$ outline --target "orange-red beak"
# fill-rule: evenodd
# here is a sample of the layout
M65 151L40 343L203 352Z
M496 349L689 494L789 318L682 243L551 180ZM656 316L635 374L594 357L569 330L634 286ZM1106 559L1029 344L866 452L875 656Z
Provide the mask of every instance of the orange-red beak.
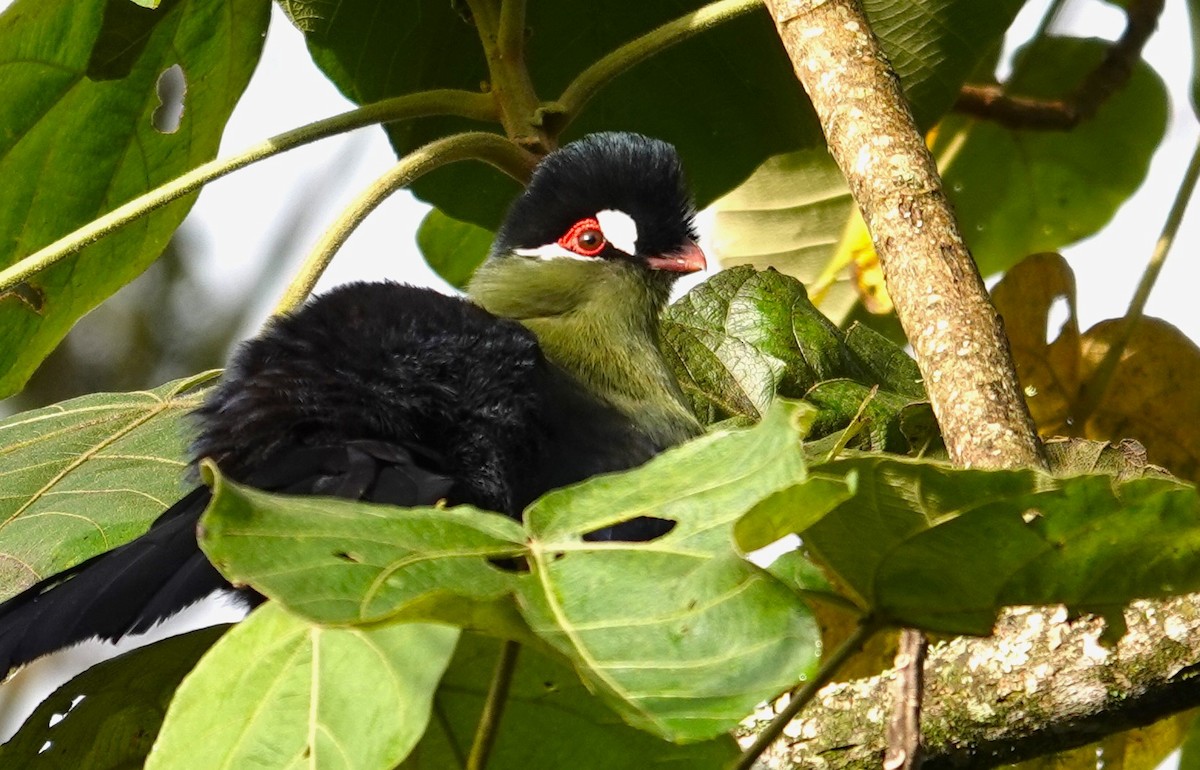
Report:
M678 251L666 255L646 258L646 262L652 269L663 270L685 274L705 270L707 266L706 258L702 250L693 241L688 241L684 247Z

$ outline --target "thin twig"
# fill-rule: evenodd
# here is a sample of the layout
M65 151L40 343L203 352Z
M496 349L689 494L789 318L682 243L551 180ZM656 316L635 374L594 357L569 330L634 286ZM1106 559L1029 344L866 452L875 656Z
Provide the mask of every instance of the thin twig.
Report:
M1123 320L1117 337L1106 352L1091 378L1084 385L1076 412L1073 416L1076 424L1083 425L1099 405L1108 389L1121 358L1130 341L1139 321L1143 317L1146 304L1172 246L1179 228L1200 176L1200 139L1198 139L1189 164L1156 244Z
M762 6L762 0L719 0L661 26L621 46L592 64L571 81L556 101L542 107L541 112L545 121L552 122L554 131L559 133L576 117L587 102L608 83L636 65L664 49L686 40L704 31L740 16Z
M770 723L759 732L754 741L731 766L729 770L749 770L761 755L783 732L786 727L796 716L834 676L844 663L859 650L881 627L869 618L863 620L851 635L824 661L814 677L792 693L789 703Z
M1016 129L1068 130L1093 117L1112 95L1126 85L1146 43L1155 30L1163 9L1164 0L1131 0L1126 6L1127 24L1122 36L1109 47L1105 56L1070 95L1056 99L1044 99L1007 95L1003 84L964 85L954 106L954 110Z
M334 255L363 220L389 195L437 167L462 160L475 159L492 165L521 182L526 181L536 161L534 157L510 140L497 134L482 132L470 132L452 135L424 145L403 158L361 194L324 233L287 289L275 309L276 314L289 312L301 304L310 293Z
M484 770L497 735L500 722L507 702L508 694L515 670L517 659L521 646L518 642L506 640L502 645L474 738L470 753L467 760L466 770Z
M924 687L924 664L928 643L926 636L918 629L907 628L902 630L895 662L896 677L893 686L892 712L887 731L887 749L884 756L883 766L885 770L919 770L924 760L921 738L921 709Z
M232 157L213 160L135 198L97 219L57 240L0 272L0 293L8 290L127 224L196 190L205 184L246 166L303 145L369 125L434 115L454 115L481 121L496 121L498 113L492 95L458 90L436 90L387 99L279 134Z
M523 62L525 49L526 15L526 0L502 0L497 30L496 45L500 52L508 58Z

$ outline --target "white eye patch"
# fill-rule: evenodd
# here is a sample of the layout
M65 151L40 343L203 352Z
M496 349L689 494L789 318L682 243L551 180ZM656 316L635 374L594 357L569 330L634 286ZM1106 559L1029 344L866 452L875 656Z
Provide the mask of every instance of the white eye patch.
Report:
M557 243L550 243L534 248L522 248L514 249L513 253L521 256L534 257L544 260L559 258L565 258L583 261L592 261L594 257L587 257L573 252L569 250Z
M638 236L637 225L633 218L624 212L613 209L607 209L596 213L596 219L606 240L616 248L630 256L635 255Z

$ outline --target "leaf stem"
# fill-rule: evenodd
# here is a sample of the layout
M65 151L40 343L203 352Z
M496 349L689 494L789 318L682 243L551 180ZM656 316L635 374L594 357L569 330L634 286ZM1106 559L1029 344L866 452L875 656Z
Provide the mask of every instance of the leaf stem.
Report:
M517 641L505 640L502 645L477 728L473 743L467 761L466 770L484 770L497 735L500 721L507 702L508 693L514 674L517 659L521 646Z
M196 190L205 184L254 163L315 141L370 125L433 115L454 115L481 121L498 121L498 113L495 99L490 94L444 89L405 95L377 102L279 134L231 157L213 160L135 198L12 265L0 271L0 292L6 291L127 224Z
M555 133L562 131L579 113L585 104L599 91L618 76L660 51L762 6L762 0L718 0L659 27L621 46L590 65L567 86L556 102L543 106L542 111L547 118L556 117Z
M1078 411L1075 417L1076 424L1083 425L1096 410L1108 389L1121 358L1130 341L1138 323L1143 316L1146 304L1172 246L1200 175L1200 138L1198 138L1191 159L1148 263L1124 317L1117 337L1084 387Z
M526 0L502 0L500 11L496 40L496 48L507 58L524 62L525 46L525 38Z
M508 139L497 134L485 132L467 132L452 135L429 143L406 155L351 203L325 232L310 253L300 271L288 287L275 309L275 314L287 313L299 306L310 293L337 251L365 218L384 200L396 190L407 185L432 170L446 164L469 159L480 160L496 167L524 184L537 159Z
M538 118L540 101L524 58L525 0L467 0L488 65L491 92L494 96L500 112L500 119L509 138L521 146L543 155L556 147L555 137L544 130L542 123Z
M834 676L844 663L860 649L882 626L871 618L865 618L848 638L843 641L828 659L824 661L814 677L793 693L788 705L756 736L755 740L728 770L749 770L765 750L777 739L796 716Z

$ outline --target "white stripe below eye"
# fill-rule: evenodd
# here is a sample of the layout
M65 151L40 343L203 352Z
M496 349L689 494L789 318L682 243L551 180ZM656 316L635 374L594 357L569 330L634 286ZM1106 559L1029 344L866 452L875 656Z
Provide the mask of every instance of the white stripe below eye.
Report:
M631 256L636 255L636 246L638 235L636 222L631 216L619 210L609 209L597 212L596 219L607 241L616 248Z
M513 253L520 256L533 257L544 260L563 258L586 261L590 261L595 258L577 254L556 243L550 243L534 248L524 248L514 249Z

